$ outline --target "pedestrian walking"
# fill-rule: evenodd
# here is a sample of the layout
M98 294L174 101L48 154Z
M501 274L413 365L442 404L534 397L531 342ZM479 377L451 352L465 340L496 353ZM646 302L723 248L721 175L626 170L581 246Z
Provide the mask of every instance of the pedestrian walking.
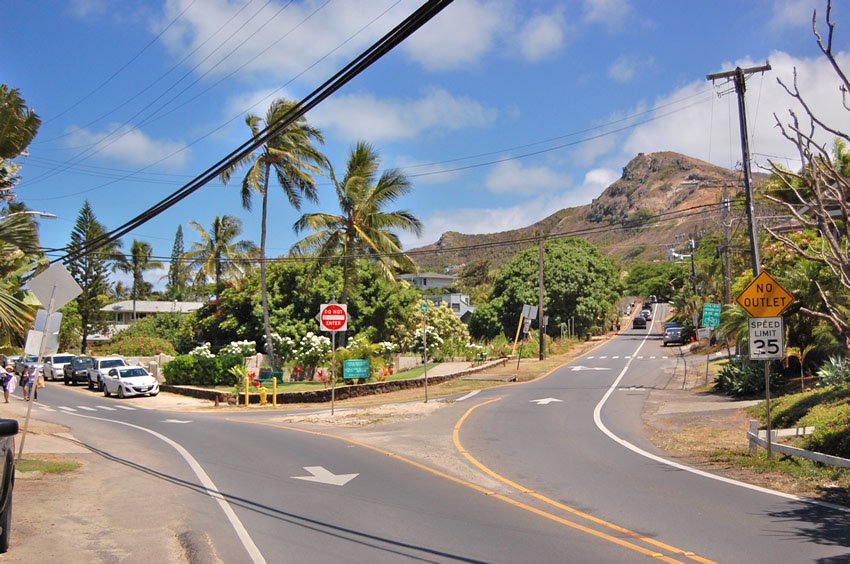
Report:
M17 377L14 372L14 369L12 365L7 365L5 368L5 372L7 375L3 388L4 398L6 403L9 403L9 398L16 388L18 382Z
M4 397L5 403L9 403L9 394L7 386L9 379L11 375L7 372L6 368L0 365L0 386L2 386Z
M29 401L31 396L33 400L37 400L37 378L38 380L37 367L32 365L27 368L24 377L22 381L24 400Z

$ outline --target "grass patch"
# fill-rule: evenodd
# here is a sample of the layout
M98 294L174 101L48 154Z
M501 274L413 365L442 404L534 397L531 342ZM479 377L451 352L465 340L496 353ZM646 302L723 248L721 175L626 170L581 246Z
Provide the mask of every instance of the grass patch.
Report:
M16 461L16 469L20 472L41 472L45 474L62 474L74 471L80 468L81 464L79 461L67 459L61 460L22 459Z

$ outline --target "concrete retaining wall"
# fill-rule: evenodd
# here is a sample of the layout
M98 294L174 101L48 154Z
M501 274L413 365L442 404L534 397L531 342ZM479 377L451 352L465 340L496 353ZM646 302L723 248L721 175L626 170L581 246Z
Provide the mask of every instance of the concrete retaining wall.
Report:
M340 400L356 397L381 394L406 389L424 387L425 381L423 376L413 379L338 386L335 389L335 399ZM331 387L325 389L296 392L279 392L277 396L277 404L292 403L319 403L331 401ZM232 397L232 393L185 386L175 386L164 384L159 388L165 391L213 401L218 397L220 402L225 402ZM430 376L428 380L429 384L438 384L499 365L505 364L508 359L504 358L487 362L456 373L440 376ZM258 404L260 400L259 394L249 394L249 404ZM236 397L238 405L244 405L244 391ZM272 402L272 394L268 393L268 402Z

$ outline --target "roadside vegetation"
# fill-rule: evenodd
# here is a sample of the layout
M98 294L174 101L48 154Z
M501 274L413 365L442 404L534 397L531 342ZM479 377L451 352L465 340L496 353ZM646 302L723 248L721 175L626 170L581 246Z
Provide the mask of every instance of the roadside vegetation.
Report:
M18 472L25 473L39 472L43 474L63 474L77 470L82 466L81 462L71 459L52 459L30 458L23 458L16 461L16 469Z

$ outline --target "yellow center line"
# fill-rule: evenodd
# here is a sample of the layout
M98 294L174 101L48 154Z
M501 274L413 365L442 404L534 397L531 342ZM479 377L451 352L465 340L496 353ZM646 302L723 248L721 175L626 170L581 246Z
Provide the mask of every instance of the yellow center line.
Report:
M552 521L594 536L661 561L681 564L681 561L674 559L663 554L634 544L626 540L615 537L526 504L517 500L454 476L393 452L349 438L323 432L297 428L282 424L267 422L249 422L241 421L239 422L266 426L339 440L385 455L434 475L483 494Z
M453 442L457 450L471 463L480 470L491 477L521 492L552 506L607 528L667 551L679 554L697 562L705 564L715 564L714 561L704 558L692 552L669 545L571 507L543 495L519 484L495 472L472 456L463 446L459 437L461 427L471 413L477 409L503 399L499 397L482 402L468 409L455 425L453 431ZM594 530L588 530L593 534L600 536L605 534Z

